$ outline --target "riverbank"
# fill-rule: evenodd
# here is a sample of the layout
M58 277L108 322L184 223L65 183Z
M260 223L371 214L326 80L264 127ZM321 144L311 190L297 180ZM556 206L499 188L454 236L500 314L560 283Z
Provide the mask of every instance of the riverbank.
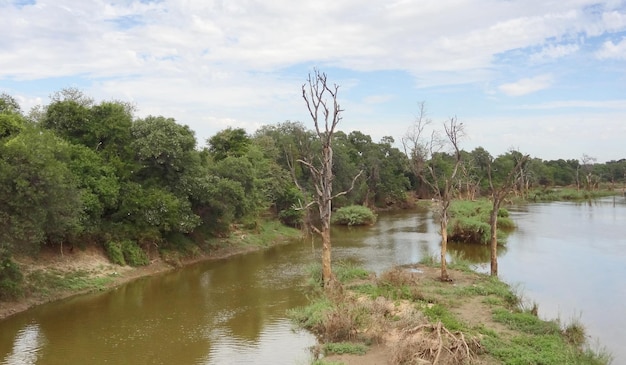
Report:
M343 269L338 269L338 277L343 277L343 292L327 295L318 293L308 306L291 311L291 316L294 321L317 334L322 341L315 351L316 365L387 364L528 364L532 363L553 364L590 364L597 365L610 363L610 356L602 351L595 351L588 346L584 327L578 321L564 322L558 319L546 321L537 317L537 305L525 302L520 294L498 279L474 272L462 266L450 270L453 284L438 281L439 268L427 265L412 265L393 268L377 277L352 268L347 270L353 274L342 273Z
M196 247L185 254L174 253L170 251L162 254L153 251L149 265L135 267L112 264L102 247L89 246L83 249L66 250L63 254L58 250L44 247L37 257L22 256L14 258L20 268L24 277L24 294L15 300L0 301L0 320L38 305L92 292L109 290L142 277L160 274L185 266L204 261L218 260L263 249L286 242L300 235L300 231L280 225L275 222L266 222L260 228L253 230L236 229L229 237L212 239L203 249Z

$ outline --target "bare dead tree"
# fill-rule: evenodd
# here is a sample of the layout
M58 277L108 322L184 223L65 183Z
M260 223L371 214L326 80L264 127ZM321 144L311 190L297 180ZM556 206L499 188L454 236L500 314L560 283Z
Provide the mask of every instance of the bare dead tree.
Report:
M332 190L332 184L334 177L332 170L333 164L333 156L332 141L337 126L341 119L342 110L338 102L337 97L339 86L335 84L331 88L327 82L327 75L315 69L313 75L309 74L307 83L302 85L302 95L314 124L316 133L321 143L322 150L315 162L313 158L298 159L297 161L307 168L311 174L315 190L312 201L301 208L307 209L313 205L318 205L320 221L320 228L311 224L311 229L322 237L322 279L326 289L335 287L336 283L331 267L331 245L330 228L332 209L332 200L337 197L348 193L353 189L356 181L362 173L362 170L353 178L351 188L333 195ZM295 181L298 186L302 190L301 186ZM330 98L330 104L326 98Z
M441 138L436 132L432 132L429 140L425 140L423 136L425 127L431 122L425 115L424 104L421 102L419 114L413 126L407 133L403 139L404 150L411 163L411 169L430 189L436 201L440 224L441 244L440 258L441 262L441 281L450 281L447 269L447 227L449 219L449 207L456 189L457 175L460 169L461 161L460 139L464 136L463 124L458 122L455 116L444 124L445 137ZM454 165L452 171L448 174L439 170L434 166L433 155L442 150L446 145L450 148L454 158Z
M429 153L432 140L430 141L425 140L424 129L433 122L427 116L426 106L424 101L418 103L418 113L413 124L402 138L402 142L405 154L409 160L410 166L409 166L414 175L421 176L424 170L429 157Z
M590 156L584 153L581 159L581 166L584 171L585 175L585 186L586 190L591 191L593 187L593 167L597 160L597 158Z
M492 209L490 213L490 272L491 276L498 276L497 247L497 230L498 214L501 204L514 187L516 183L523 175L523 166L529 158L529 155L522 155L522 157L516 160L515 166L509 170L505 178L498 183L494 183L493 172L493 166L494 160L490 157L487 164L487 174L490 190L492 202Z

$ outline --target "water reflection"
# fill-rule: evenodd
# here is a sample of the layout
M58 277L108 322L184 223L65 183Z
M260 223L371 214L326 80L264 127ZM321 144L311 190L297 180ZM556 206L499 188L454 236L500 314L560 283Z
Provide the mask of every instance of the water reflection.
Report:
M28 324L15 335L12 351L4 358L2 365L32 365L37 362L38 354L44 342L44 338L40 331L40 327L36 324Z

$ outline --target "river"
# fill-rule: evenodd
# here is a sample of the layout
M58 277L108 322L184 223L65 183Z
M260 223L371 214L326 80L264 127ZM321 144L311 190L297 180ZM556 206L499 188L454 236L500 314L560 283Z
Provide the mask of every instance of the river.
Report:
M307 348L315 343L315 338L307 332L294 330L285 316L286 310L307 303L303 286L307 265L319 260L319 251L313 252L310 241L300 241L219 261L201 263L163 275L141 279L107 292L84 295L40 306L0 321L0 365L43 364L47 365L106 364L309 364L310 358ZM623 198L611 198L588 203L557 203L524 205L510 209L518 228L509 236L506 249L500 250L500 275L506 281L518 286L527 299L538 303L540 315L547 318L578 319L587 327L590 335L613 353L617 364L626 362L626 349L621 348L626 339L626 317L623 310L626 302L626 229L626 203ZM338 227L333 230L334 260L355 260L374 272L380 272L394 265L415 263L423 257L437 253L439 237L430 212L417 211L382 214L376 226L353 229ZM451 254L474 262L478 271L487 270L488 252L484 247L451 244Z

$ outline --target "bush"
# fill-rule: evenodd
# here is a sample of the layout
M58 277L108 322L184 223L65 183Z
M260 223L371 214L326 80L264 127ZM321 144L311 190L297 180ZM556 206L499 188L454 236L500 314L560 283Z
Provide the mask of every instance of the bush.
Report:
M149 260L145 252L134 242L130 240L124 240L122 241L110 241L105 244L106 251L109 258L112 262L119 265L141 266L149 264Z
M358 205L353 205L351 206L343 207L334 212L332 216L332 223L335 224L346 225L350 226L357 225L371 225L375 223L377 218L375 214L368 208L364 206Z
M473 243L488 244L490 241L490 213L492 209L491 201L485 200L470 201L466 200L458 200L451 203L450 208L450 221L448 227L448 237L451 241ZM498 209L498 221L497 228L504 230L511 230L516 226L505 208ZM498 242L503 243L506 235L505 232L498 230Z
M123 240L122 243L122 249L126 263L131 266L144 266L148 264L149 260L145 252L136 244L130 240Z
M105 247L107 255L110 261L117 265L124 266L126 265L123 252L122 250L122 246L121 242L117 241L109 241L105 243Z
M0 299L4 300L9 299L14 299L22 294L22 288L23 276L18 266L11 258L7 252L0 252Z
M280 222L288 226L292 227L296 227L300 226L303 222L304 213L303 210L297 210L293 208L289 208L281 211L278 215Z

